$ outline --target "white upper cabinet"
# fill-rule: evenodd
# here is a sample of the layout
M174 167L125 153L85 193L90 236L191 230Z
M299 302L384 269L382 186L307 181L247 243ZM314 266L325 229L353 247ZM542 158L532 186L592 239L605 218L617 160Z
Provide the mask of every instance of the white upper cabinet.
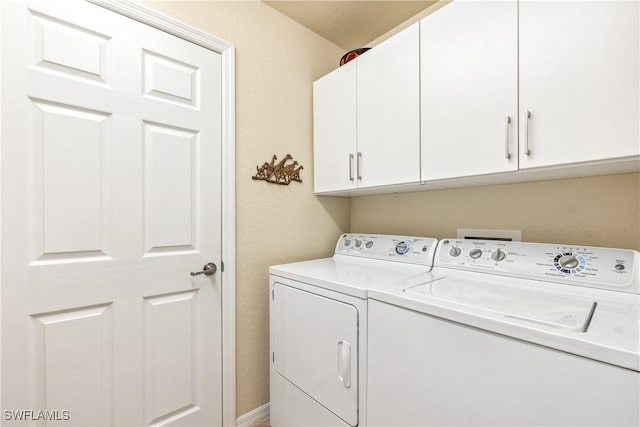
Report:
M640 14L638 1L619 1L539 2L521 1L519 14L520 58L520 169L608 159L640 154L639 64Z
M314 142L314 189L316 193L332 192L355 189L357 185L356 157L357 153L356 126L356 75L357 61L352 61L315 82L313 86Z
M420 178L420 132L419 113L420 109L419 42L419 24L416 23L357 58L357 125L359 161L359 174L362 178L357 187L362 188L418 182Z
M516 1L485 2L481 1L452 3L421 20L420 51L421 77L422 181L435 180L518 170L517 118L518 114L518 10Z
M320 193L348 193L371 194L391 191L539 180L640 171L640 1L605 1L457 0L448 4L314 84L315 192Z
M333 193L359 189L411 183L418 183L420 178L420 132L419 113L420 109L419 42L419 24L415 24L314 83L314 188L316 193Z

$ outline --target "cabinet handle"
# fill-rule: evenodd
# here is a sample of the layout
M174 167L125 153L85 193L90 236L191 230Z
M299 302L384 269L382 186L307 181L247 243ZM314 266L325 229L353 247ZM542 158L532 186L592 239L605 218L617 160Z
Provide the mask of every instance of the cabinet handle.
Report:
M531 116L531 112L527 109L524 122L524 137L525 143L524 154L528 156L532 153L531 152L529 145L529 135L528 126L529 120Z
M361 169L361 162L362 154L361 152L357 152L357 178L358 180L362 180Z
M352 165L354 157L354 155L353 154L349 154L349 179L352 183L354 180L354 179L352 171Z
M345 340L340 340L338 343L338 378L345 388L350 388L351 384L351 351L349 342Z
M511 121L510 116L506 116L505 119L505 156L506 160L511 158L510 149L510 125Z

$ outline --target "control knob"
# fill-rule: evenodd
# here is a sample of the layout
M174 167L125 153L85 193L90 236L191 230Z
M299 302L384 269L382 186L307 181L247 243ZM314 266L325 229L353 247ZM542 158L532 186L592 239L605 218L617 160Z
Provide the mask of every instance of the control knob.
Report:
M347 238L345 238L343 242L344 242L344 246L346 247L350 246L352 242L351 239Z
M505 259L506 255L504 251L503 250L498 248L493 253L492 251L491 257L493 261L499 262Z
M469 251L469 255L472 259L476 259L481 257L482 255L482 250L478 248L474 248Z
M362 241L360 239L356 239L355 242L355 246L356 248L360 248L362 244Z
M365 247L368 249L371 249L373 247L374 243L374 242L370 240L365 243Z
M402 242L397 243L395 247L395 252L401 255L403 255L410 251L410 246L408 242L404 241L400 241Z
M459 256L460 255L462 251L460 247L454 246L452 246L449 251L450 256L455 257Z
M566 269L573 269L579 266L579 260L577 259L575 255L563 255L558 261L561 266Z

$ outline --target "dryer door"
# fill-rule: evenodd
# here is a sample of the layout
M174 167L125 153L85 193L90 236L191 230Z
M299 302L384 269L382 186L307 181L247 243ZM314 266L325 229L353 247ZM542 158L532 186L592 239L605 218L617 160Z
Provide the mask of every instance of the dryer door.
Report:
M358 311L354 306L278 283L273 286L274 294L272 304L274 366L277 372L308 395L349 424L355 427L358 423Z

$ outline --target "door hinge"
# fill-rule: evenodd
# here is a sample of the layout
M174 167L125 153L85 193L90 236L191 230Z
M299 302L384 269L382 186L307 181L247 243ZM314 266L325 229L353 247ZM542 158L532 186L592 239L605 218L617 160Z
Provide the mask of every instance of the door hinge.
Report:
M275 294L273 288L271 293L272 295L272 300L276 299L275 298Z
M224 261L221 261L221 272L224 272L225 268L224 263Z
M272 363L275 363L275 353L272 353Z

